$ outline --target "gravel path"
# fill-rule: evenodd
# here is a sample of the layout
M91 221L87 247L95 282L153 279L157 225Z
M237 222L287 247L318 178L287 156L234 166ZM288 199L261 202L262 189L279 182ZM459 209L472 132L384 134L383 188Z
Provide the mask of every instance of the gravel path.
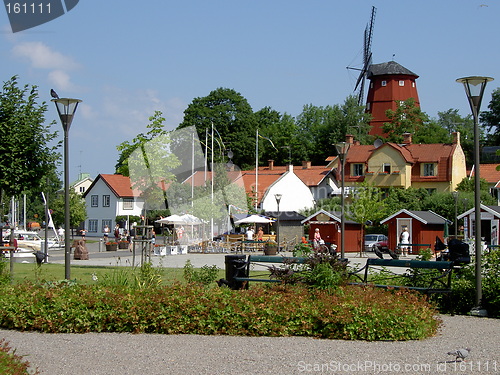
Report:
M500 374L500 320L462 316L440 316L444 323L436 336L426 340L402 342L377 342L326 340L298 337L285 337L279 338L259 337L177 335L92 333L88 334L45 334L0 330L0 338L4 338L34 366L38 367L42 374L58 375L129 374L184 374L229 374L233 375L268 374L348 374L352 373L375 374L391 373L426 374ZM467 362L456 362L446 352L469 346L472 350Z

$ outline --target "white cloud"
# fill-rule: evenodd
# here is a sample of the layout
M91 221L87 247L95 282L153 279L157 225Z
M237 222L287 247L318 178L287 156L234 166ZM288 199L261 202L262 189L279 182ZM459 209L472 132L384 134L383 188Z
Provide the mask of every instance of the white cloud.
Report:
M13 54L18 57L24 58L29 60L32 67L42 69L71 70L78 68L79 65L71 58L64 55L59 52L53 50L45 44L41 42L23 42L13 47Z
M71 91L73 87L73 85L70 81L70 75L65 72L61 70L54 70L49 73L48 78L49 82L52 83L55 88L58 89L66 91Z

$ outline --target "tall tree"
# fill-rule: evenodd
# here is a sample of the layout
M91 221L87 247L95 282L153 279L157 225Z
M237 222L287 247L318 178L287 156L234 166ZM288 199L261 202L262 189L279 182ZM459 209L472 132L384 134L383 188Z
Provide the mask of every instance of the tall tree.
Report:
M485 111L481 113L480 118L482 125L488 133L492 133L493 137L488 137L487 143L490 145L500 145L500 88L498 88L493 91L491 100L488 106L489 111Z
M184 112L184 121L177 127L180 129L191 126L196 128L199 139L204 142L207 133L211 134L212 124L214 128L214 158L216 162L225 162L228 149L233 150L233 163L244 169L252 166L252 162L255 158L255 145L256 123L254 112L246 99L239 93L232 89L224 88L218 88L204 97L195 98Z
M474 138L474 124L471 115L467 115L466 117L461 117L458 113L458 109L450 109L443 112L438 112L438 116L437 123L449 133L456 132L460 132L460 142L465 154L467 163L472 164L473 160Z
M60 144L53 146L48 145L57 137L57 132L50 128L55 122L45 126L45 114L47 107L46 102L38 103L38 87L26 85L21 89L18 85L18 77L14 76L4 83L0 96L0 132L2 139L0 143L0 192L2 201L6 200L23 192L38 191L41 183L51 171L55 170L57 161L60 155L56 151Z
M410 98L404 101L398 101L396 111L389 109L385 112L389 122L383 124L383 130L387 135L387 141L398 143L403 143L403 133L411 133L414 139L418 131L428 119L427 115L421 111L420 107L415 104L415 98Z
M76 193L72 188L70 191L70 228L78 228L81 223L86 220L87 216L86 207L85 201L80 194ZM65 203L64 194L58 194L51 204L51 208L53 211L52 215L54 222L56 226L60 225L64 225L65 216Z

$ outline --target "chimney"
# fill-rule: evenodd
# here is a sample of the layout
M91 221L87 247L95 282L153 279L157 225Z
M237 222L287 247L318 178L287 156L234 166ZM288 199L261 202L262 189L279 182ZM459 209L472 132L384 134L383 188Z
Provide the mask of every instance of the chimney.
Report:
M287 167L287 171L294 173L293 172L293 164L289 164Z
M402 134L403 138L403 144L412 144L412 134L410 133L404 133Z
M346 141L344 142L351 144L355 143L354 142L354 136L349 134L346 134Z
M274 160L268 160L268 164L269 170L274 170Z
M452 143L455 144L459 145L461 144L460 141L460 132L453 132L452 135Z
M311 161L302 161L302 169L311 169Z

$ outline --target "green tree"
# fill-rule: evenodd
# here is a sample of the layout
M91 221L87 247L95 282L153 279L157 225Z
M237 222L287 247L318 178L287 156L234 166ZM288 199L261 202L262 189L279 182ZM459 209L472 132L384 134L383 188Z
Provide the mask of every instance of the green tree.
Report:
M387 134L387 141L398 143L403 143L403 134L410 133L413 135L414 140L417 133L424 123L429 121L427 115L421 111L420 107L415 104L415 98L410 98L404 101L397 101L397 110L388 109L386 112L386 116L391 121L384 123L383 128L384 133Z
M464 117L459 116L457 109L450 109L443 112L438 112L438 116L437 123L449 133L458 132L460 133L460 143L466 157L467 164L471 165L473 161L474 139L474 124L471 115Z
M495 145L495 146L500 144L500 88L496 88L492 93L492 97L490 102L488 106L489 111L485 111L480 114L480 120L482 125L488 133L492 133L492 137L488 137L487 143L490 145Z
M275 161L276 165L284 165L290 162L294 164L299 163L303 160L304 150L302 143L299 136L298 128L293 117L285 113L283 115L269 107L265 107L255 113L259 135L270 139L272 143L264 139L259 139L259 164L261 165L265 163L270 159Z
M407 189L395 188L391 187L386 191L384 200L385 206L385 210L384 217L389 216L402 209L413 210L423 210L422 202L429 194L427 190L422 188L416 189L411 187Z
M74 190L70 189L70 224L71 228L78 228L82 222L86 220L87 216L86 207L85 201L80 194L76 193ZM51 208L53 211L52 216L55 226L64 225L65 217L65 203L64 194L58 194L51 204Z
M333 153L333 144L345 141L346 134L350 134L355 135L356 139L363 143L370 143L373 139L368 135L369 127L368 122L371 116L364 112L364 107L358 105L357 101L354 97L350 96L345 101L343 105L337 105L322 107L311 105L305 105L302 112L296 120L299 131L299 139L304 145L304 159L310 160L314 164L318 165L325 164L325 159Z
M50 128L55 122L45 126L45 114L47 107L46 102L38 103L38 87L26 85L21 89L18 85L18 77L14 76L8 81L4 83L0 96L0 134L2 134L2 141L0 145L0 191L2 203L9 200L11 196L18 196L21 192L38 191L41 183L49 173L54 171L56 167L56 162L60 156L56 151L59 145L48 146L57 136L57 132Z
M226 162L225 155L229 147L234 153L233 162L243 169L250 167L255 159L255 147L256 121L254 113L247 100L239 93L232 89L224 88L218 88L205 97L195 98L185 111L183 121L177 129L193 126L197 129L199 139L204 142L207 133L211 134L212 124L214 128L214 156L215 162Z

